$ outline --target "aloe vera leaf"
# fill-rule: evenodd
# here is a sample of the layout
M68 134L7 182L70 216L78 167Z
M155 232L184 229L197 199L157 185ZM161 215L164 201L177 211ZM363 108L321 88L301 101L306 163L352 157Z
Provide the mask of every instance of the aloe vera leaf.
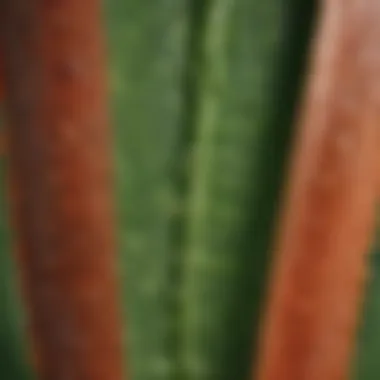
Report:
M380 288L380 261L379 220L378 223L376 236L371 253L369 256L369 277L367 285L365 304L363 310L361 328L359 332L356 350L356 355L352 369L352 375L353 379L362 380L371 380L377 377L380 372L380 364L378 358L378 354L380 347L380 326L378 322L380 315L380 300L378 296L378 292Z
M176 348L175 294L176 288L172 278L173 256L177 255L173 234L173 224L179 205L176 183L177 166L180 155L182 116L184 98L182 95L186 55L188 23L188 3L184 0L162 0L158 2L142 2L138 0L109 2L108 11L111 64L110 74L112 102L116 125L116 157L118 188L118 202L120 222L121 266L124 287L127 353L133 380L170 379L174 370L174 352Z
M30 363L27 358L27 349L25 346L25 326L24 315L19 290L16 283L16 278L17 274L15 268L11 243L11 236L9 226L9 211L7 206L5 190L5 178L4 157L0 165L0 274L1 278L0 287L0 355L0 373L2 377L11 380L28 380L32 378Z
M215 0L210 3L203 39L202 79L198 92L198 113L195 123L196 133L193 151L194 161L190 178L192 186L188 205L189 217L187 240L184 244L185 255L182 320L183 326L182 379L244 379L250 367L252 340L256 330L273 220L291 128L291 122L313 14L313 4L305 5L298 1L288 2L273 0L267 2Z

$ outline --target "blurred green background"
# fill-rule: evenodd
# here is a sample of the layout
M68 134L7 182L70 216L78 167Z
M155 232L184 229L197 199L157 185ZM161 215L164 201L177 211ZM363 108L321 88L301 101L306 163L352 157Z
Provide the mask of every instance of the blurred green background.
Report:
M105 10L109 47L110 104L115 135L116 193L119 228L120 263L126 326L125 345L133 380L234 380L245 379L253 359L252 348L255 339L275 217L293 131L295 106L300 95L317 9L313 1L291 0L249 1L245 0L106 0ZM10 253L10 235L6 219L7 211L4 199L4 163L2 161L0 231L0 377L10 380L22 380L31 378L25 358L24 318L16 287L16 274ZM380 263L374 243L364 319L359 337L352 378L360 380L374 380L380 373L380 362L376 359L380 340L380 297L376 297L380 284Z

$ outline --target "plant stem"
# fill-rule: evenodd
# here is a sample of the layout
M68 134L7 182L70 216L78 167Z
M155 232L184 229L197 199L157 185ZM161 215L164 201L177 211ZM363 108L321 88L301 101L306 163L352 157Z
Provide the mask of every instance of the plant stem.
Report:
M260 343L257 380L342 380L348 377L366 275L366 253L370 246L375 223L377 161L379 145L380 100L377 83L380 77L380 56L378 52L380 8L372 1L353 2L326 1L322 10L322 18L316 42L316 50L306 100L300 122L300 129L290 173L290 182L276 248L277 255L270 290L269 305L265 315L263 336Z
M95 0L40 1L9 0L2 2L4 19L7 108L9 123L9 150L12 184L17 184L17 192L12 204L17 243L18 262L26 303L38 374L44 380L79 378L85 380L122 379L122 359L121 334L115 262L114 220L111 199L112 191L109 127L107 117L104 58L99 2Z

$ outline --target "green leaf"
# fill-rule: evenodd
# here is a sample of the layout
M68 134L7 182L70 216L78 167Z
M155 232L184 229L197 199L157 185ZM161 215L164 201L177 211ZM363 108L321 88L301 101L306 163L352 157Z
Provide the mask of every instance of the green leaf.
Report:
M293 118L293 112L303 68L306 46L309 40L313 11L312 3L305 4L299 1L287 2L272 0L264 2L237 0L216 0L210 2L202 39L203 52L201 81L198 90L198 107L195 122L195 134L188 210L189 216L187 239L184 243L185 257L182 321L183 345L182 359L183 373L180 379L199 380L218 380L245 379L252 362L252 343L255 339L274 219Z

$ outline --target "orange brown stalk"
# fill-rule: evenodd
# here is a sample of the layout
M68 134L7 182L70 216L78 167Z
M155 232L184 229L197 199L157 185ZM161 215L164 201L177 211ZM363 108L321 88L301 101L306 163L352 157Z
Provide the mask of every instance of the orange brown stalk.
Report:
M348 378L366 275L366 256L374 229L380 124L380 3L374 0L323 1L322 15L308 90L300 122L300 127L294 159L291 166L290 181L276 251L275 264L259 350L258 370L253 377L262 380L344 380Z
M4 102L4 65L3 50L2 41L0 38L0 109L2 109L2 106ZM5 135L3 131L3 120L0 120L0 157L5 156L6 150L6 146ZM2 22L1 16L0 18L0 22Z
M9 120L9 148L12 183L18 186L12 193L19 265L30 325L38 374L42 380L76 379L87 380L122 379L121 319L119 313L116 266L110 149L110 133L107 114L104 51L102 36L100 3L96 0L6 0L1 3L4 20L3 27L7 102L6 107Z

